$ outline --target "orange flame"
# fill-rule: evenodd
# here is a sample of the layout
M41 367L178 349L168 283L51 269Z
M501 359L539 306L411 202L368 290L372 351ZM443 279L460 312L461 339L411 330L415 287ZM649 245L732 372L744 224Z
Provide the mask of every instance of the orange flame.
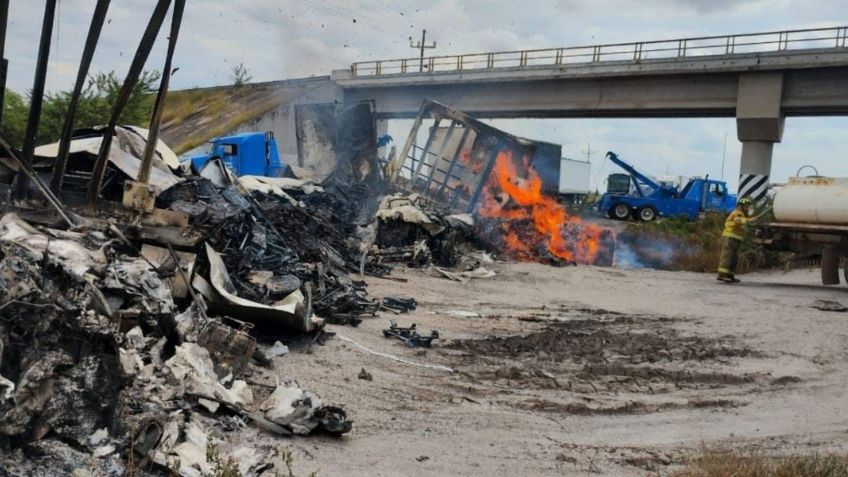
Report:
M584 264L594 263L599 253L603 228L593 224L585 223L578 217L568 215L564 208L552 197L543 194L541 177L530 165L527 156L522 159L526 177L520 177L510 151L499 153L482 195L477 214L482 217L501 219L500 227L502 234L500 240L506 252L521 260L532 260L537 258L534 248L543 244L551 254L563 260ZM532 233L528 233L528 222L532 227Z

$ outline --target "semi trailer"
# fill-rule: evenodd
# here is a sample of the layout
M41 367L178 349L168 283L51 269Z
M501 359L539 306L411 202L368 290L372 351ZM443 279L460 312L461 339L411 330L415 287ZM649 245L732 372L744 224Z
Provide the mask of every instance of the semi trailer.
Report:
M577 204L581 204L590 192L590 183L591 165L589 161L583 161L562 157L560 161L559 190L559 196L568 203Z

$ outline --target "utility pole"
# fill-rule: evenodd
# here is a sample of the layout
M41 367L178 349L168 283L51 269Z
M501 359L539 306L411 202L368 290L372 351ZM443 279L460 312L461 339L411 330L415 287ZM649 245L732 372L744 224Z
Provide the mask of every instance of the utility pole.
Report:
M723 154L721 172L721 180L724 180L724 171L725 168L726 150L728 133L726 131L724 137Z
M435 40L431 45L426 45L426 28L422 32L421 41L416 44L412 43L412 37L409 37L410 43L411 48L419 49L420 53L419 72L423 72L424 56L424 49L432 49L436 48L436 44Z
M591 156L594 152L596 152L591 149L590 143L587 143L587 147L583 152L586 154L587 162L591 162L590 156L591 158Z

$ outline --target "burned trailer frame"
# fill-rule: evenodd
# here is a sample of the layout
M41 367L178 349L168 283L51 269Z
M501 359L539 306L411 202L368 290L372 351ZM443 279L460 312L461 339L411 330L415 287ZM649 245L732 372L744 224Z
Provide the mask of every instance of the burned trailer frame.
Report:
M417 115L402 150L387 166L386 177L397 187L411 193L416 193L459 212L474 213L481 196L500 153L510 153L513 157L529 158L529 167L538 172L542 182L542 192L555 197L558 191L561 145L530 140L512 135L438 102L425 98ZM423 147L416 144L420 129L427 118L432 118L433 122Z

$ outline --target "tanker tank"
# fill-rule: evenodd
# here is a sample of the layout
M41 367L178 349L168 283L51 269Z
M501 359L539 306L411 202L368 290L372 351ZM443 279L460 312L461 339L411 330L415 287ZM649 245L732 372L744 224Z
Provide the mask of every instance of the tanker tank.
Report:
M775 196L773 205L774 215L778 222L836 225L848 225L848 178L818 177L791 178L787 184L778 190Z

